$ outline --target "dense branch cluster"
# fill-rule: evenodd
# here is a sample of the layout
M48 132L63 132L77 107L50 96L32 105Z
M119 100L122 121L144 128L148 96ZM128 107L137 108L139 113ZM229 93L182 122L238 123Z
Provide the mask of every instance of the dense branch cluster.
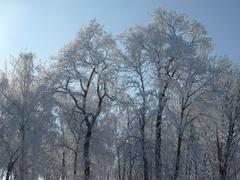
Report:
M211 40L204 28L199 22L189 19L186 15L167 11L160 8L153 11L153 21L145 26L137 26L130 28L116 38L105 31L103 27L94 20L90 21L88 25L82 28L73 40L62 48L57 55L47 67L34 62L35 58L33 54L28 52L21 53L14 61L10 69L1 73L0 90L0 179L29 180L136 180L212 180L216 179L225 180L235 180L240 178L240 153L239 149L240 133L240 72L236 64L231 63L226 57L220 58L211 56L212 49Z

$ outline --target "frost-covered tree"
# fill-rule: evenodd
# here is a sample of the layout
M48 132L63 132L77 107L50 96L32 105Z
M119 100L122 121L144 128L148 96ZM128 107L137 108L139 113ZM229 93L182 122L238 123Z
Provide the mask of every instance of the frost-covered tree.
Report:
M153 87L147 88L152 90L152 95L156 100L156 107L153 109L156 110L155 137L155 169L156 179L160 179L163 178L162 167L162 129L163 119L164 113L164 109L166 109L167 102L171 95L170 94L172 86L177 82L182 74L188 68L190 64L204 63L204 59L208 60L208 55L211 49L210 39L201 24L195 21L189 21L186 15L177 14L176 12L169 12L161 8L156 10L155 10L153 15L154 19L152 23L145 27L138 26L129 30L125 36L127 39L127 50L131 52L128 58L132 59L132 64L136 67L135 73L139 73L137 75L131 74L131 76L133 83L137 88L142 89L144 84L141 84L141 79L137 80L138 76L143 79L142 71L147 72L153 80L148 80L148 83ZM191 75L191 82L199 74L194 74L193 70L189 69L190 77ZM142 96L147 94L141 90L139 94L135 98ZM176 176L178 176L178 165L176 165ZM192 84L188 82L187 85ZM189 97L186 97L189 101ZM141 110L144 110L144 106ZM146 112L144 114L145 117Z
M78 117L82 119L85 131L83 147L84 169L84 179L89 180L87 179L94 178L90 176L91 170L90 143L92 140L92 134L96 126L96 122L100 119L110 97L110 90L114 80L116 45L110 34L109 34L103 30L100 24L99 24L94 20L89 23L89 25L82 29L70 43L64 47L57 58L56 71L60 72L59 76L55 79L56 83L56 92L68 95L74 103L75 107L75 112L79 114Z
M239 175L239 167L236 161L239 157L239 150L238 152L240 137L239 125L240 120L239 115L240 110L239 109L240 105L239 92L239 67L238 65L234 67L227 59L223 59L225 60L220 61L221 65L218 65L218 69L221 70L213 84L212 89L213 90L211 94L213 97L209 98L213 101L214 105L212 105L212 112L208 113L212 115L212 121L214 124L213 130L215 138L211 141L214 145L211 153L215 162L214 166L216 173L221 180L232 179L238 179Z
M16 178L21 180L26 179L37 179L38 175L36 170L39 153L43 136L48 131L49 121L52 117L51 110L52 104L47 90L47 86L41 78L38 67L34 63L34 55L31 53L21 53L18 58L13 60L13 66L10 72L3 75L1 81L2 86L1 91L1 97L3 101L1 104L1 113L5 115L8 127L16 127L12 134L15 140L8 139L8 143L15 142L14 146L10 154L12 166L17 162L14 161L18 160L18 169L15 174ZM10 144L5 146L11 148Z

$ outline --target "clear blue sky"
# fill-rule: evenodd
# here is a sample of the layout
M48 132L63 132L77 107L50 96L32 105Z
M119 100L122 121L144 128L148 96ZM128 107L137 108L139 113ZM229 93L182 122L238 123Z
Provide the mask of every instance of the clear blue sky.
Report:
M0 0L0 63L10 58L8 54L16 55L22 50L28 49L36 54L39 59L46 59L57 53L60 48L66 43L71 40L78 31L82 25L87 23L91 18L96 18L98 22L103 23L106 29L114 34L118 34L128 27L138 24L147 24L151 19L150 14L153 9L160 6L170 10L174 10L188 14L192 18L196 19L203 23L212 38L214 42L214 50L218 55L222 55L226 54L235 60L239 60L240 54L240 0Z

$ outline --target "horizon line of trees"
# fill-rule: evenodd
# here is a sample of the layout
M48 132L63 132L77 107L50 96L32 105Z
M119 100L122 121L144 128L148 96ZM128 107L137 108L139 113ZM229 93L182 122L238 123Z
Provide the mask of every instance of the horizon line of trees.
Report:
M152 13L153 19L148 25L131 27L116 38L104 30L102 25L93 20L76 34L75 38L63 47L47 66L36 63L34 54L30 52L24 52L14 59L10 69L0 73L0 179L11 180L164 180L236 180L240 178L240 151L239 147L240 135L240 72L239 65L230 61L227 57L212 56L212 42L203 26L195 20L189 19L186 15L158 8Z

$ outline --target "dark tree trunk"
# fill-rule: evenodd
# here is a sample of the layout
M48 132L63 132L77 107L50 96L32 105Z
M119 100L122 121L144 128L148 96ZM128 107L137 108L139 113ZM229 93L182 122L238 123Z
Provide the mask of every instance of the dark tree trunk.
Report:
M73 175L74 173L74 179L76 179L77 173L77 162L78 156L78 152L74 152L74 170Z
M143 164L144 176L144 180L148 180L148 163L146 154L145 143L145 122L143 126L142 125L141 134L141 140L142 140L141 144L142 148L142 151L143 155L142 153Z
M118 180L121 180L121 169L120 158L119 147L117 147L117 157L118 171Z
M125 179L126 174L125 176L126 173L126 159L125 161L126 157L124 153L124 157L123 168L122 180L126 180Z
M10 161L8 164L6 176L5 180L9 180L11 175L14 168L15 161Z
M6 175L6 179L4 180L9 180L11 172L10 167L8 166Z
M62 175L61 180L65 180L66 176L66 170L65 157L65 151L63 151L62 160Z
M132 172L133 166L132 168L132 164L131 162L129 169L129 171L128 180L132 180Z
M135 161L134 163L136 157L134 153L133 155L132 149L132 147L129 153L129 167L128 165L129 171L128 176L128 180L133 180L134 179L133 176L133 171L134 165Z
M160 95L159 100L159 108L157 116L156 125L156 132L155 149L155 168L156 178L157 180L161 180L162 178L162 167L161 150L162 133L162 120L163 106L163 100L164 96Z
M177 146L177 150L176 161L175 167L174 180L177 180L179 176L180 164L181 149L182 140L182 136L180 133L178 136Z
M38 149L37 151L37 146L35 143L32 148L32 175L31 180L37 180L38 179L37 177L36 170L37 170L36 167L37 157L37 153Z
M92 134L92 128L90 127L89 126L85 137L84 148L84 155L83 153L84 159L84 180L90 180L90 171L91 161L89 156L90 142Z
M25 147L26 149L25 140L25 129L24 125L21 125L20 129L21 135L21 142L20 157L20 163L19 170L20 176L20 180L26 180L25 173L26 169L25 166L26 168L25 155L26 154L25 150L26 152Z

